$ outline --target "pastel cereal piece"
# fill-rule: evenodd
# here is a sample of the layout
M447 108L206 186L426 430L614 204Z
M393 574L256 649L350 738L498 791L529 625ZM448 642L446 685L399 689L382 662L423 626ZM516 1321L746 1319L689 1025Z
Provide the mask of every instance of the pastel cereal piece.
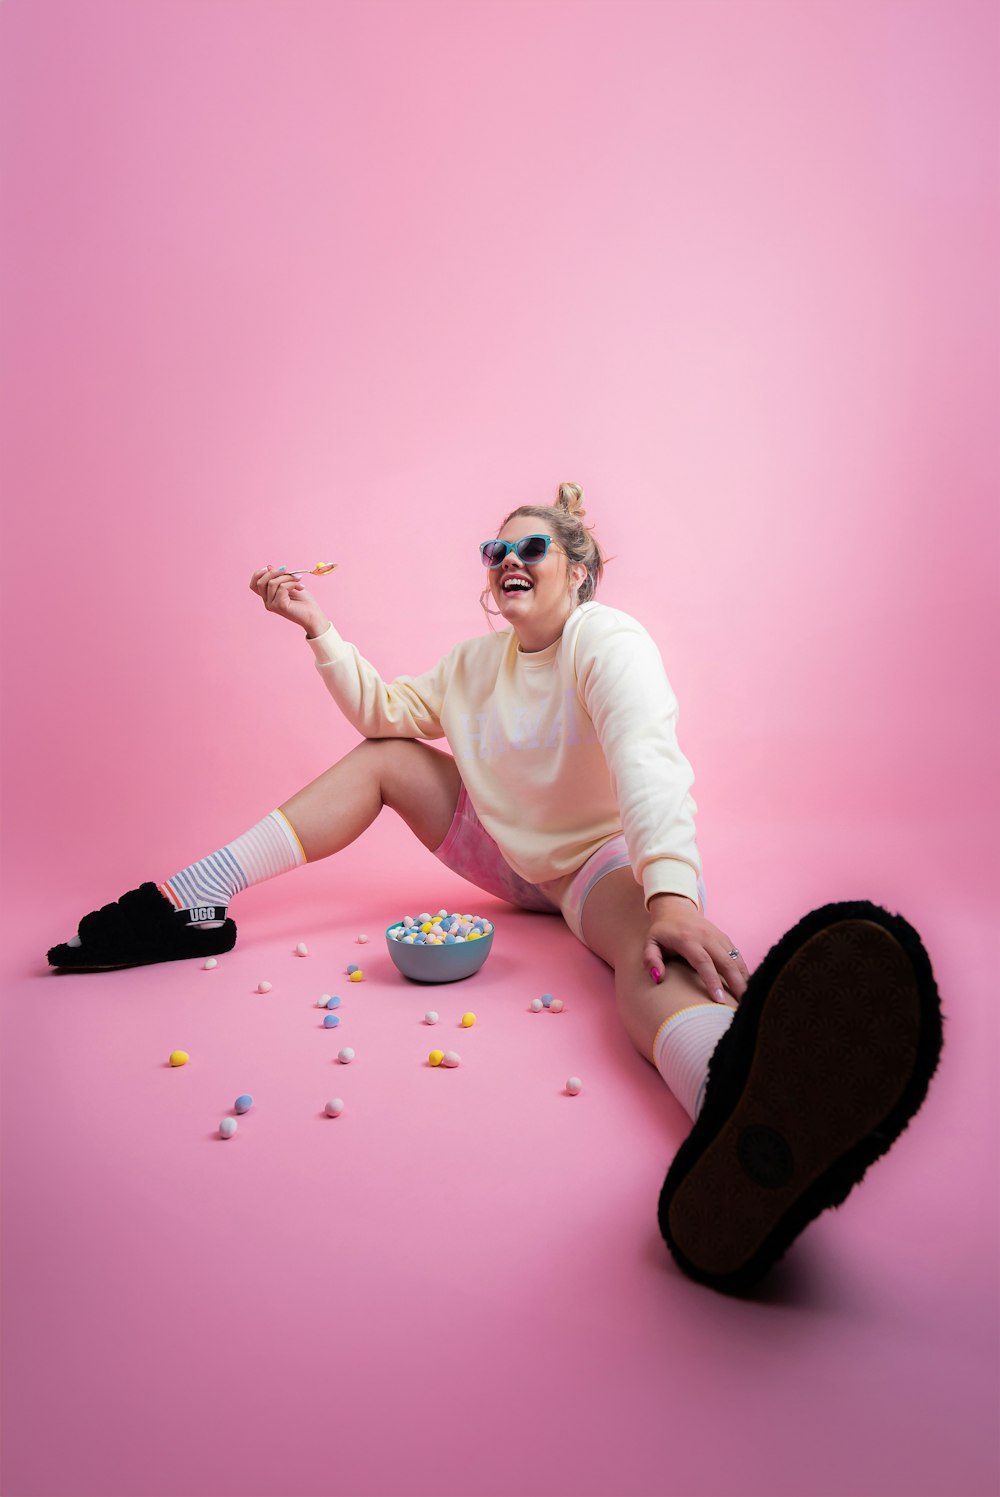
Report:
M441 1064L446 1067L456 1067L460 1065L461 1059L458 1053L453 1051L444 1052L444 1055Z
M185 1065L189 1061L190 1057L188 1053L182 1050L176 1050L170 1054L169 1062L172 1067L177 1067Z
M462 1015L461 1022L462 1027L467 1028L472 1027L476 1022L476 1015L470 1011Z
M219 1132L222 1137L228 1139L235 1135L238 1129L238 1124L236 1119L227 1117L222 1120L219 1125Z
M427 1024L431 1025L436 1024L439 1020L439 1014L435 1011L428 1011L424 1017Z
M203 964L203 970L210 970L215 969L218 965L217 959L213 957L209 957Z
M296 944L296 954L302 957L309 955L307 945L303 941Z
M551 1001L549 1007L551 1012L556 1013L563 1011L564 1007L563 1000L556 998Z
M324 1109L327 1116L334 1117L338 1116L343 1112L345 1105L343 1099L338 1098L334 1098L327 1101Z
M338 1060L343 1064L350 1064L355 1058L355 1052L353 1048L345 1047L339 1051Z
M530 1007L532 1012L542 1012L544 1006L541 998L536 998L531 1000Z
M582 1082L580 1078L576 1077L570 1077L566 1083L566 1091L571 1095L577 1095L582 1089Z
M357 944L367 944L369 939L368 934L359 934L357 937Z
M360 968L350 973L349 980L350 982L355 983L360 982L364 980L364 975Z
M257 993L266 993L272 990L272 984L267 981L260 981L257 986Z
M428 1060L430 1065L434 1067L440 1066L444 1060L444 1052L440 1050L433 1050L429 1053Z

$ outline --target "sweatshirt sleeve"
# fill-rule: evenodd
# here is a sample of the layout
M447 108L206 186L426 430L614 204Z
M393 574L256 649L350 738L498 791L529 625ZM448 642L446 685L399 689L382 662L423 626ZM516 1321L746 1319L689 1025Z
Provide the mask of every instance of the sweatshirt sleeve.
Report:
M440 717L445 689L450 672L450 656L444 657L433 670L418 676L402 675L387 685L354 645L343 639L332 624L322 635L307 640L328 690L347 719L365 737L439 738L445 736Z
M679 893L698 903L697 880L703 868L697 847L693 811L698 808L689 794L694 781L693 769L679 747L676 734L678 705L655 642L639 622L620 612L608 610L585 620L577 640L576 663L578 691L593 722L609 771L634 874L643 887L645 904L657 893Z

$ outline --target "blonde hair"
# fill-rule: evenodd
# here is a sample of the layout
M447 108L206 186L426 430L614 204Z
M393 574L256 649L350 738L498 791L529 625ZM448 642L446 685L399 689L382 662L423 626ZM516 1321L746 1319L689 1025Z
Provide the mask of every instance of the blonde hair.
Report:
M508 514L499 528L498 533L515 517L536 517L546 522L553 536L565 553L568 567L582 563L587 567L587 575L576 591L574 605L591 600L603 573L605 558L589 527L584 526L583 488L576 484L562 483L558 486L556 502L550 506L520 506ZM491 595L488 585L481 594L480 601L492 629L492 618L501 616L498 611L489 608L485 600Z

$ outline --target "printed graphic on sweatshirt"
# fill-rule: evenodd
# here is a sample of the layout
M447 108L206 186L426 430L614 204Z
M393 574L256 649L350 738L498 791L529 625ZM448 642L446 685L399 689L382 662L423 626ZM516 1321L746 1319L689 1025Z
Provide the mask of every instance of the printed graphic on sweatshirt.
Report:
M505 731L502 718L494 707L475 714L461 713L458 719L466 753L482 760L489 760L510 752L528 749L555 749L597 743L597 735L592 722L580 713L577 692L569 686L554 714L549 706L533 710L523 706L513 709L510 737Z

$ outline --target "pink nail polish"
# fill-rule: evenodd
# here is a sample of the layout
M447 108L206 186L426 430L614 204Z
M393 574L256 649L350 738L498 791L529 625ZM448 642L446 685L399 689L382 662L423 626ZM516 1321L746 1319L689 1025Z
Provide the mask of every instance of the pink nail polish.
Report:
M655 984L659 984L661 980L662 976L660 969L653 967L650 971L650 975Z

